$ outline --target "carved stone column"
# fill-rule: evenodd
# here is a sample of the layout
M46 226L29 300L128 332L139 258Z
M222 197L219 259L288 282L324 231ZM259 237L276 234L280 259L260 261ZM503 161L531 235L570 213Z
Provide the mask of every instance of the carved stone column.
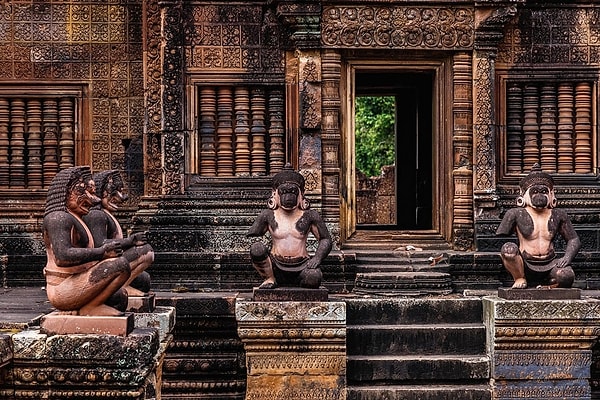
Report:
M162 91L161 95L162 105L162 131L163 181L162 194L179 194L184 192L184 144L185 140L183 128L183 44L184 14L182 10L182 0L161 1L162 13Z
M472 61L470 55L466 53L458 53L454 56L453 65L453 97L453 137L454 159L452 172L454 187L452 234L454 247L460 250L469 250L473 245L474 238L473 199L473 126L472 111L473 104L472 91Z
M591 399L590 383L592 358L592 347L600 332L600 303L597 299L575 300L507 300L494 296L483 298L484 312L484 322L488 331L487 347L491 362L493 398L499 400L520 398L551 399Z
M483 209L494 208L498 197L496 193L496 163L495 142L497 121L494 110L495 98L495 60L498 44L502 38L504 25L515 15L517 10L514 5L502 8L482 8L476 9L476 27L473 57L473 111L474 181L474 191L475 215L482 215Z
M344 400L346 396L346 310L344 302L256 301L238 300L236 304L236 317L238 324L238 333L246 350L247 380L246 400L289 400L294 399L317 400Z

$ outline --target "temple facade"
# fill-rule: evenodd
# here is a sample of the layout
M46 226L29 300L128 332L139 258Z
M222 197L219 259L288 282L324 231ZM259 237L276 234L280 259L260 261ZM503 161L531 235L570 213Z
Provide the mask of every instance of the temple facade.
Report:
M515 205L519 180L537 163L554 177L559 206L567 210L584 245L575 265L579 287L591 288L599 278L597 264L600 247L600 195L598 161L598 87L600 60L600 10L594 1L483 0L479 1L298 0L204 1L170 0L18 0L0 2L0 262L4 286L41 284L45 254L40 232L47 186L58 170L73 165L90 165L93 172L118 168L126 179L131 201L120 213L125 226L132 230L147 229L157 257L151 272L158 288L213 289L241 289L253 287L259 278L248 264L246 231L270 194L270 177L289 163L305 176L307 197L327 223L335 242L325 279L333 291L353 290L352 258L343 249L359 233L374 243L384 236L413 237L447 245L457 286L497 287L502 280L501 263L493 256L501 245L494 232L505 210ZM393 216L382 223L361 223L365 204L355 162L354 103L358 96L394 96L396 107L396 160L391 189L387 188L385 208Z

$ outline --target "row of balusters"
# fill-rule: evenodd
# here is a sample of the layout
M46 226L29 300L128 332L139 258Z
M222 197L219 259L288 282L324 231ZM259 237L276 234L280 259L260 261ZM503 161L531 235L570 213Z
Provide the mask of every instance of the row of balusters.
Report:
M198 115L198 167L200 175L208 177L221 176L235 176L266 175L279 171L283 168L285 160L284 92L282 87L272 88L257 86L206 86L199 88Z
M526 172L535 163L539 163L544 171L551 173L576 173L585 174L593 172L593 117L592 104L593 84L589 82L564 82L560 83L540 82L513 82L508 85L507 98L506 152L507 156L506 170L509 174Z
M75 131L75 99L68 97L38 97L34 98L18 97L0 97L0 188L24 188L31 189L48 187L53 178L59 170L74 165Z

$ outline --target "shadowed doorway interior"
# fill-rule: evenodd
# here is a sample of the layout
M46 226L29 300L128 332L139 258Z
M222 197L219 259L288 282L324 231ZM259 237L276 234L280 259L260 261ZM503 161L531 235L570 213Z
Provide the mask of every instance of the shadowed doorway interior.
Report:
M433 73L368 71L357 71L355 77L355 137L357 229L422 230L432 229L433 180L432 115L432 97Z

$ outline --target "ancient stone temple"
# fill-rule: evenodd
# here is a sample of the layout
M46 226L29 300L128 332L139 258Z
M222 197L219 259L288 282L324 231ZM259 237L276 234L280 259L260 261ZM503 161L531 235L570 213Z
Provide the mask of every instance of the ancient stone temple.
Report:
M600 9L596 1L496 0L388 0L44 0L0 0L0 277L3 287L43 287L45 258L41 227L48 185L60 169L87 164L93 173L114 169L121 173L130 198L117 214L125 231L146 231L155 258L149 272L154 290L172 294L156 301L178 308L175 338L163 366L163 398L205 391L239 398L244 389L245 369L243 349L235 330L235 293L249 291L262 281L251 266L248 250L255 240L245 234L271 194L271 178L288 163L305 177L305 196L322 217L333 239L333 249L323 263L323 285L333 294L398 297L460 294L513 285L498 255L504 240L494 234L507 210L515 206L520 181L536 163L553 178L559 206L567 212L582 243L574 262L575 288L590 291L600 288L600 196L598 86L600 78ZM394 167L368 184L356 166L355 101L359 96L394 97L395 132ZM384 312L396 302L383 304L347 304L348 324L364 325L358 311ZM348 383L361 381L359 360L349 361ZM348 330L348 352L364 356L352 343L359 340ZM555 250L562 252L566 243L557 241ZM196 293L208 294L196 303L193 299Z

